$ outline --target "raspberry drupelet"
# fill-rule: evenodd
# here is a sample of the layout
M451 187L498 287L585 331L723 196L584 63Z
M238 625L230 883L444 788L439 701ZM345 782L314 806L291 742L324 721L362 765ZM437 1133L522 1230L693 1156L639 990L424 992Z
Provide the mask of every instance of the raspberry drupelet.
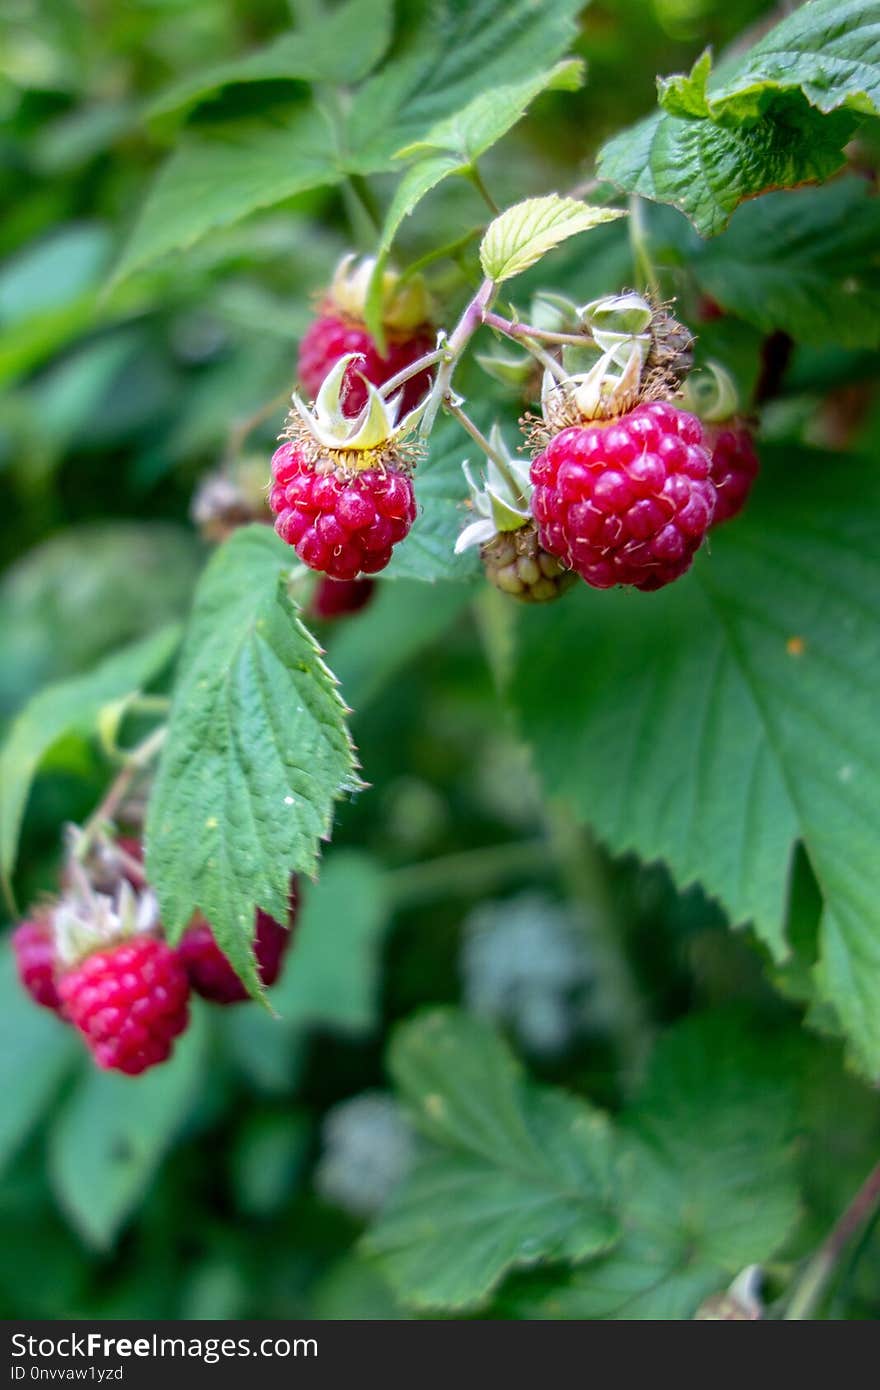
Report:
M623 415L562 428L532 463L531 476L534 487L532 506L542 547L594 587L604 589L617 584L630 585L644 591L659 589L686 572L712 521L716 505L716 492L710 476L710 457L703 445L702 426L696 417L665 401L641 403Z

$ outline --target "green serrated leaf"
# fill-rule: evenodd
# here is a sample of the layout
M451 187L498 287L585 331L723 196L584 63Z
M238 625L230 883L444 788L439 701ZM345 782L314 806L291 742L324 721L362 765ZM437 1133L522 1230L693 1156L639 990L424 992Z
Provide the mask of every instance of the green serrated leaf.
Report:
M426 195L448 177L467 174L481 155L500 139L524 116L529 105L542 92L553 89L575 90L583 80L583 63L570 58L521 82L482 92L460 111L438 122L421 138L396 152L397 158L422 155L402 176L385 217L367 304L367 322L374 333L382 327L379 321L383 275L389 251L402 224Z
M353 850L333 853L324 864L319 883L304 893L304 902L291 950L290 967L272 993L272 1006L287 1025L310 1023L360 1032L374 1025L377 1012L381 939L388 922L388 907L382 874L371 857Z
M113 277L114 284L169 252L187 248L213 230L230 225L258 209L268 207L310 189L336 184L344 176L338 166L331 130L319 109L308 105L296 107L282 118L241 120L186 134L151 186Z
M158 633L114 654L89 673L47 687L32 698L12 724L0 755L0 871L7 882L14 868L23 814L32 782L42 760L59 740L71 732L91 733L103 706L136 692L157 675L170 660L180 640L179 628L170 625Z
M290 872L316 873L320 841L329 836L335 800L359 786L355 758L335 680L286 592L284 576L292 554L267 526L241 528L215 553L200 582L182 656L166 743L151 800L147 831L147 862L150 881L158 892L166 932L176 940L197 908L203 912L237 972L256 992L259 988L251 950L255 906L284 921Z
M36 1008L19 983L13 951L7 941L0 949L0 1093L5 1097L0 1112L0 1171L29 1135L56 1093L62 1078L72 1067L79 1053L75 1037L48 1009Z
M365 174L389 168L397 150L422 139L438 122L450 117L489 90L530 79L565 55L577 33L576 19L584 6L580 0L470 0L445 0L440 4L414 8L414 18L391 60L357 92L348 115L346 142L350 167Z
M618 1172L625 1233L613 1252L576 1270L548 1294L535 1299L515 1294L511 1308L521 1316L567 1319L690 1319L705 1296L722 1290L745 1266L769 1259L791 1233L800 1214L792 1145L796 1111L793 1091L773 1056L772 1042L753 1038L751 1021L718 1016L689 1020L669 1033L656 1049L647 1085L634 1110L624 1115L625 1135Z
M826 179L844 164L843 149L861 116L880 111L880 51L876 39L880 8L875 0L814 0L783 20L742 57L726 62L712 78L707 54L702 56L689 77L671 78L660 84L660 100L665 109L611 140L599 153L598 173L630 192L680 207L704 236L721 231L740 202L766 190Z
M793 846L801 838L825 900L818 971L821 992L837 1011L860 1063L872 1076L880 1072L880 866L876 852L880 822L874 790L880 771L874 692L880 676L880 579L872 518L880 501L875 474L861 462L814 454L798 446L796 452L764 449L765 480L756 490L748 515L713 535L711 552L699 556L692 575L646 600L631 593L580 595L536 619L522 614L513 700L547 786L573 804L615 851L633 850L647 860L664 859L682 885L698 880L721 901L734 923L751 921L778 959L785 954L783 926ZM565 686L564 704L547 703L546 691ZM584 652L584 660L573 667L570 652Z
M57 1116L49 1140L49 1177L60 1205L88 1244L102 1251L111 1248L124 1221L138 1203L194 1103L204 1080L205 1048L204 1019L197 1014L185 1036L176 1043L173 1060L135 1079L99 1070L87 1063L75 1090Z
M822 187L772 194L738 209L726 233L706 243L692 235L687 254L689 266L702 286L722 307L767 332L784 330L801 343L850 347L877 347L880 343L880 278L876 250L880 237L880 205L863 179L849 178Z
M480 259L485 274L497 284L522 273L566 239L624 215L618 210L590 206L578 200L551 194L543 197L528 199L508 209L490 223L480 247Z
M609 1122L587 1104L552 1090L527 1085L513 1058L488 1025L450 1010L437 1010L399 1029L391 1048L390 1068L416 1120L438 1149L423 1158L366 1238L366 1251L378 1257L395 1291L410 1307L452 1310L479 1307L508 1270L549 1258L579 1261L608 1249L618 1236L618 1224L614 1209L613 1148Z
M391 39L393 5L390 0L347 0L331 11L293 33L282 34L263 48L239 58L216 65L186 77L155 99L146 113L151 118L187 110L226 86L264 81L293 80L346 84L362 80L379 62Z
M580 59L567 59L522 81L482 92L462 109L438 122L418 140L411 142L396 152L396 157L403 158L443 152L455 155L464 166L471 163L505 135L526 113L528 107L537 96L547 90L577 90L584 80L584 65Z

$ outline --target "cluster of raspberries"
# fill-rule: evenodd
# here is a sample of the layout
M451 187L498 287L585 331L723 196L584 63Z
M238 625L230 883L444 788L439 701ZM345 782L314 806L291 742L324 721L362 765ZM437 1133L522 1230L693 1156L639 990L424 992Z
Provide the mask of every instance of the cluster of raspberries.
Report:
M749 428L737 418L719 427L667 401L647 401L608 419L583 420L549 432L531 468L531 518L526 531L503 536L503 545L483 546L483 564L492 583L515 597L536 603L556 596L575 574L597 589L623 585L646 591L659 589L685 573L709 530L740 512L759 469ZM364 467L342 454L323 458L294 441L283 443L273 456L270 501L277 531L306 565L337 581L350 582L386 568L394 546L405 537L418 514L409 468L386 458L380 467ZM380 387L430 349L434 333L429 323L390 340L385 357L379 355L364 323L347 318L328 303L303 340L298 371L305 388L316 395L326 374L347 353L361 353L357 371L350 367L342 397L342 411L353 416L366 404L365 379ZM409 379L402 391L406 410L416 406L430 388L432 373L428 369Z
M11 937L20 981L34 1002L50 1010L79 1031L98 1066L135 1076L170 1057L175 1039L186 1031L191 991L216 1004L227 1005L245 1001L249 994L216 941L209 923L199 916L189 926L175 949L162 937L160 929L140 931L94 947L68 966L59 959L51 911L36 914L18 926ZM291 877L288 922L283 925L261 910L256 910L254 950L262 983L270 987L278 979L297 919L298 893L296 877ZM141 861L141 847L138 841L123 841L127 858Z

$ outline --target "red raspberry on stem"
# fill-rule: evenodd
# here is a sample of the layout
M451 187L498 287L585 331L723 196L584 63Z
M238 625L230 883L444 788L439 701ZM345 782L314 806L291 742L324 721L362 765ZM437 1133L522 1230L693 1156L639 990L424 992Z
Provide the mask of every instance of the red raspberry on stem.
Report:
M366 299L376 262L369 258L359 261L348 255L339 265L319 315L304 336L299 350L298 377L307 394L315 398L332 367L343 357L359 356L358 370L348 369L341 392L341 408L346 417L356 417L368 402L364 379L380 387L435 347L435 332L429 320L430 307L423 281L416 276L402 286L393 270L383 275L382 314L385 348L381 354L364 321ZM404 414L414 409L429 391L434 371L429 368L410 378L403 386L401 410Z
M594 587L606 589L618 583L655 591L686 572L711 523L717 501L699 419L668 402L643 403L615 418L570 426L556 433L532 465L531 475L535 488L531 504L542 546Z
M713 528L738 515L745 506L760 468L750 428L741 420L734 418L720 423L703 422L704 444L711 456L711 477L717 493L717 502L712 523Z
M138 897L124 881L113 898L97 894L62 899L54 918L59 955L58 992L67 1018L80 1032L99 1067L136 1075L170 1057L175 1038L185 1030L188 1022L189 979L177 953L159 935L155 897L148 891Z
M223 1005L246 1001L249 997L247 990L217 943L210 925L204 918L199 917L185 931L178 948L179 957L187 972L192 988L204 998ZM276 982L280 974L284 955L291 942L298 909L298 890L296 878L292 876L290 887L288 925L283 925L259 908L256 912L254 950L262 983L268 988Z
M393 546L406 536L418 512L410 472L413 450L403 445L403 436L416 424L413 413L397 423L397 403L386 401L372 384L366 383L368 403L356 421L346 417L341 408L340 397L352 359L342 357L325 380L311 412L295 394L287 426L288 439L276 450L271 463L273 480L269 500L276 517L275 529L306 565L342 582L383 570L390 561Z
M12 934L12 945L20 982L34 1002L57 1013L61 1011L61 1003L56 984L56 955L54 938L50 916L41 916L22 922Z
M331 472L318 472L310 456L290 441L279 448L272 458L273 483L269 501L276 514L275 531L290 545L305 564L337 580L352 581L359 573L372 574L383 570L390 562L393 546L407 535L418 511L411 481L405 473L391 467L349 471L342 466Z
M176 953L160 938L144 934L88 955L80 965L65 972L59 981L59 993L70 1021L80 1030L98 1066L135 1075L169 1058L175 1038L185 1030L188 1022L189 981Z
M311 604L312 614L318 619L326 621L354 614L362 610L371 600L375 591L375 581L369 579L337 580L323 576L318 582L312 597Z

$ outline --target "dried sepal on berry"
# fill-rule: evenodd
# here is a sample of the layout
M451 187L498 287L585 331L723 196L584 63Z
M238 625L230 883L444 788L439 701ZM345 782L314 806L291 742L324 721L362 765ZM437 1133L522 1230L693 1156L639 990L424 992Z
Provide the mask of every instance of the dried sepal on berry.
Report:
M411 332L430 321L432 309L430 297L423 277L419 275L408 276L405 280L390 266L382 271L381 317L384 328L402 333ZM334 309L352 319L362 321L365 316L368 294L376 267L375 257L360 257L350 252L337 265L324 306Z
M383 272L379 313L385 340L381 349L365 323L367 298L375 270L374 258L344 257L312 323L301 341L298 359L298 377L305 391L314 397L332 366L348 353L361 355L360 373L348 369L341 396L344 413L354 418L363 408L366 398L362 377L379 387L432 351L436 344L436 332L430 320L431 302L424 281L419 275L402 278L389 268ZM404 412L416 406L430 391L434 370L428 367L410 377L402 389Z
M658 305L632 290L586 304L577 310L578 324L592 344L592 360L584 364L585 349L577 349L578 367L565 351L559 370L545 372L542 391L542 422L530 422L535 446L543 448L553 432L566 427L613 419L625 414L643 402L669 399L677 394L692 362L692 339L689 331L670 316L667 305Z
M138 892L123 878L112 895L77 886L66 892L59 900L52 914L52 924L59 964L62 969L72 967L93 952L111 947L141 934L157 933L159 929L158 902L154 893L148 887Z

